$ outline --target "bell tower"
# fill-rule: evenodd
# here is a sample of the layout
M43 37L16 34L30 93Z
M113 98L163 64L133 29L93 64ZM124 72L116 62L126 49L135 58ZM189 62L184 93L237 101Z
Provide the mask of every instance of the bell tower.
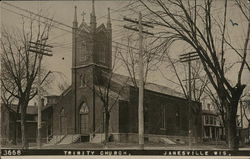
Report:
M89 132L94 132L95 128L95 104L94 95L93 91L97 82L95 81L101 81L102 72L107 72L111 71L112 67L112 28L110 14L110 9L108 9L107 20L106 26L103 24L98 25L96 20L95 5L94 0L92 0L92 10L90 14L90 20L89 25L85 20L84 15L85 15L84 11L81 15L83 16L82 21L78 26L77 17L77 11L75 6L75 10L72 31L72 101L73 105L75 109L75 133L79 133L79 117L78 113L80 109L79 107L83 101L88 105L89 109L89 113L93 115L90 116L89 125L90 129ZM91 100L89 98L85 97L88 96L92 93Z

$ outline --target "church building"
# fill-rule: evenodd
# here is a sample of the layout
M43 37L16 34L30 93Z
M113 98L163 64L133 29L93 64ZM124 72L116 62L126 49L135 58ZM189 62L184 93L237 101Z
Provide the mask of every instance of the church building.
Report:
M86 23L84 17L78 25L76 6L74 15L72 35L72 82L70 87L59 96L47 96L47 104L43 107L42 119L46 124L43 126L45 135L50 143L57 144L63 143L65 144L75 142L102 142L104 139L104 134L105 116L102 97L102 92L107 93L108 86L108 98L110 101L110 116L109 133L111 141L120 142L138 142L138 88L133 85L130 77L125 76L112 72L112 27L110 15L110 11L108 8L107 25L101 24L97 25L94 2L92 2L92 11L90 15L90 23ZM144 123L145 141L159 142L167 138L175 142L188 142L189 123L188 102L183 95L167 87L151 83L146 83L144 93ZM196 141L200 140L202 136L201 108L201 104L191 100L191 116L192 120L191 129L193 140Z

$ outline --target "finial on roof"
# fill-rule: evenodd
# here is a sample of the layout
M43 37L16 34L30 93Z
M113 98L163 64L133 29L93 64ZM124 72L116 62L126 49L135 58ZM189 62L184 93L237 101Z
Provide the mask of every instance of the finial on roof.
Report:
M95 30L96 26L96 20L95 11L95 7L94 0L92 0L92 11L90 19L90 24L93 32Z
M84 21L84 16L87 14L83 11L81 15L82 15L83 19L82 17L82 21Z
M94 0L92 0L92 16L95 16L95 5Z

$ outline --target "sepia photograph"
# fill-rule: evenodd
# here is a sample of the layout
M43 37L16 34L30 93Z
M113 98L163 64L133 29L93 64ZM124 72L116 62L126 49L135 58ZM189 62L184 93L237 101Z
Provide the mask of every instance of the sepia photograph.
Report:
M201 158L212 156L216 158L229 156L250 157L250 0L244 0L64 0L26 1L2 0L1 5L1 65L0 69L1 91L0 121L1 137L1 157L20 156L79 156L131 156L146 156L183 157L197 157Z

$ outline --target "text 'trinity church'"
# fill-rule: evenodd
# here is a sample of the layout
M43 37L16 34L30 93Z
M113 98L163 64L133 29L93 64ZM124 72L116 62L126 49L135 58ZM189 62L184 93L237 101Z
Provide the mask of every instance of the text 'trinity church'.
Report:
M86 22L83 18L80 23L77 21L76 6L73 19L72 42L72 69L72 81L71 86L58 96L48 96L46 105L43 108L42 116L43 124L43 136L48 139L50 143L57 144L67 144L75 142L91 142L96 143L104 141L105 115L103 99L105 94L110 104L108 108L110 112L109 137L110 141L119 142L138 142L138 88L134 86L130 77L129 77L112 72L112 25L109 8L106 24L98 24L96 19L94 2L92 0L92 11L90 15L90 22ZM164 86L151 83L146 83L144 93L144 125L145 141L154 142L168 141L181 142L188 142L189 125L188 102L182 94ZM191 103L191 130L193 141L200 141L202 134L201 104L193 101Z

